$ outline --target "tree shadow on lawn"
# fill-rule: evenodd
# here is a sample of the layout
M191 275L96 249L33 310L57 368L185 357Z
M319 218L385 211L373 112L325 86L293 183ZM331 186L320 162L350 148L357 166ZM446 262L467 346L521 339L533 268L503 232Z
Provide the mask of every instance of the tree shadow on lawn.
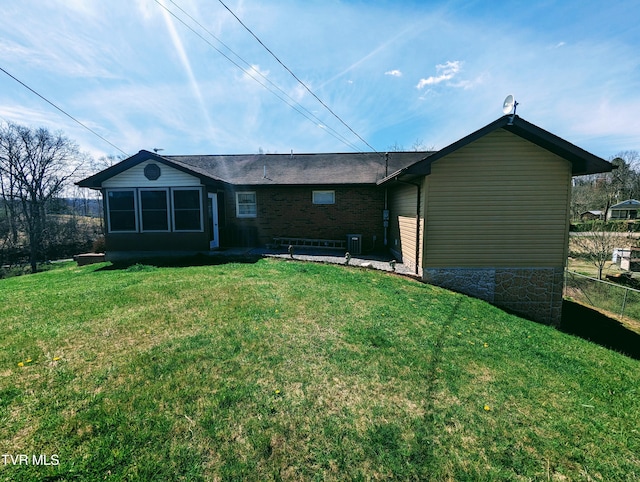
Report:
M580 337L624 354L640 361L640 334L634 332L625 327L622 323L595 310L571 301L563 300L562 322L559 327L560 331Z
M218 265L234 263L253 264L259 261L263 257L258 255L208 255L198 254L193 256L159 257L153 257L112 261L110 265L102 267L97 271L125 270L135 266L170 267L214 266Z

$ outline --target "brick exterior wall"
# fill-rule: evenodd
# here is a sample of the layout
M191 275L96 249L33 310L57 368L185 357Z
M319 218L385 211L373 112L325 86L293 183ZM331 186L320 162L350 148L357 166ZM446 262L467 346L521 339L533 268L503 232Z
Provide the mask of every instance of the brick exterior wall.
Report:
M364 252L383 248L383 227L382 214L384 207L384 190L373 186L315 187L278 187L254 187L240 188L219 193L219 198L224 196L221 225L221 240L226 246L251 244L262 246L273 242L273 238L279 236L319 239L346 239L347 234L361 234ZM237 218L236 213L236 201L235 192L256 191L257 205L257 216L253 218ZM315 205L312 201L313 190L331 190L335 192L335 205Z

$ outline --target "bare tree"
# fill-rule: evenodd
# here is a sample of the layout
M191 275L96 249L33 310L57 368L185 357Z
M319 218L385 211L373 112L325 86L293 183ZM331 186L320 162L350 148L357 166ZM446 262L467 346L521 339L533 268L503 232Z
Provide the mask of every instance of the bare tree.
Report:
M574 179L574 185L572 191L572 214L575 219L582 212L592 209L602 210L605 216L612 205L628 199L640 199L640 154L636 151L622 151L608 160L616 167L611 173L592 175Z
M125 159L125 155L115 155L111 154L97 158L87 159L75 173L73 181L75 182L108 168ZM91 190L80 188L76 186L73 191L73 197L76 201L75 210L83 216L92 216L96 215L95 211L90 208L95 207L95 203L102 204L102 194L100 190ZM98 212L99 225L99 234L104 236L103 216Z
M435 146L426 146L422 139L416 139L413 143L409 151L415 152L430 151L435 151ZM395 141L393 145L389 145L387 149L388 152L408 152L408 150L402 145Z
M33 272L37 272L37 262L42 255L47 225L47 208L52 199L61 193L66 183L78 168L82 160L82 156L76 144L61 133L51 133L45 128L34 129L10 123L0 126L0 174L3 198L6 206L11 206L12 221L20 224L28 240L31 268Z
M592 231L586 232L573 233L571 237L572 251L572 255L586 259L598 269L598 279L602 279L602 276L606 262L610 260L615 249L621 247L620 245L624 240L624 233L621 225L609 225L604 221L594 221Z

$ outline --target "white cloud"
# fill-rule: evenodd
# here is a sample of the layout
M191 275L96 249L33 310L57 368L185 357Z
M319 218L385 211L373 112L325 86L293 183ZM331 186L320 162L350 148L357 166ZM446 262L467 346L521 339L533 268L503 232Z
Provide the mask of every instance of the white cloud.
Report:
M266 78L269 75L270 71L261 69L259 65L255 64L252 64L251 67L245 70L243 76L244 80L259 80L262 84L262 79Z
M207 110L200 87L200 85L193 71L190 60L180 36L174 25L173 19L165 9L162 12L166 25L168 31L177 54L189 80L189 83L201 109L201 113L206 121L209 132L214 132L213 124Z
M474 79L468 80L461 80L457 82L451 84L451 86L456 88L460 88L464 90L468 90L476 87L484 83L488 77L486 73L483 73Z
M422 89L429 85L435 85L447 80L451 80L461 70L462 62L457 60L455 61L448 61L444 64L440 64L436 65L437 76L431 76L425 79L424 78L420 80L416 87L418 89Z
M24 125L37 126L43 126L55 130L60 129L60 118L51 115L51 111L46 109L34 108L18 104L3 104L0 108L0 121L4 120Z
M551 26L537 13L548 10L533 5L527 8L506 6L517 21L529 27L515 31L487 16L459 16L456 8L435 9L420 2L397 2L398 8L380 8L381 2L292 2L235 0L233 9L295 73L356 131L380 150L396 142L409 146L417 138L442 147L500 115L505 94L517 93L523 117L605 158L623 149L640 149L636 118L639 105L637 39L633 34L633 22L616 3L600 9L577 9L583 20ZM88 2L84 0L51 0L47 2L5 2L0 30L0 65L127 152L161 147L173 153L255 152L259 146L272 152L344 150L344 143L327 133L334 127L351 142L354 138L270 57L222 6L201 0L181 0L180 7L245 58L257 70L239 71L175 18L165 27L164 10L155 0L135 0L127 2ZM62 130L90 151L115 153L113 149L53 109L10 78L0 74L0 118ZM263 75L320 118L310 122L256 82L268 83ZM157 0L189 24L196 27L170 0ZM397 86L408 78L413 96ZM407 26L402 32L387 28L390 24ZM549 15L564 13L567 7L556 7ZM456 90L456 96L444 95L443 88ZM508 75L504 75L504 58L509 59ZM334 35L326 36L327 25L333 25ZM581 36L584 31L595 32L588 39Z

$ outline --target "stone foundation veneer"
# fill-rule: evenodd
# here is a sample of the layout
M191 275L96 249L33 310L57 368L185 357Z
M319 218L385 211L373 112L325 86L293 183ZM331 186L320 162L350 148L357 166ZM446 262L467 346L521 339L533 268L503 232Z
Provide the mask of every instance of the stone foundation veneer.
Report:
M533 320L553 325L559 325L561 320L563 280L564 268L424 268L423 273L423 280L428 283L463 293L489 302L493 304Z

